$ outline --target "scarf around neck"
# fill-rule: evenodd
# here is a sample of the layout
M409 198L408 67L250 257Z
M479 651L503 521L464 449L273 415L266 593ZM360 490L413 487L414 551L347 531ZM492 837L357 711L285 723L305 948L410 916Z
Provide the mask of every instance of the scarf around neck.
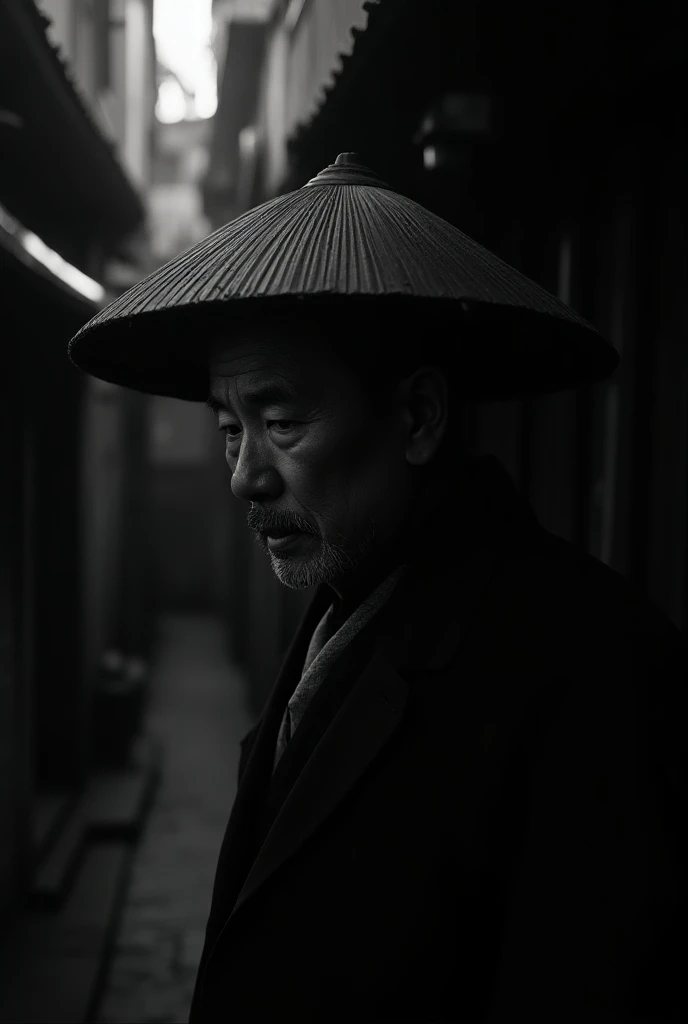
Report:
M403 564L393 570L350 615L335 632L331 633L335 609L334 604L330 605L318 624L309 643L300 680L287 704L278 735L273 771L300 722L311 700L336 661L353 639L386 603L408 567Z

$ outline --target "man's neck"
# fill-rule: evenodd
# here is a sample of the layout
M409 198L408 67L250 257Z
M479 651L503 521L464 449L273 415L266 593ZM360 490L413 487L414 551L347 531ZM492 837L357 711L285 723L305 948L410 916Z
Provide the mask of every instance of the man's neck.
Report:
M403 551L397 549L394 555L389 554L377 560L374 566L368 567L354 581L349 581L345 592L340 592L331 586L334 596L334 611L333 616L337 626L341 625L390 574L404 561Z
M445 478L436 479L432 477L425 480L423 485L416 492L407 522L401 534L383 552L379 553L373 564L362 567L353 579L347 579L346 586L330 585L335 596L334 605L334 618L339 626L370 595L377 586L400 565L407 561L408 555L418 541L437 507L444 499L449 481Z

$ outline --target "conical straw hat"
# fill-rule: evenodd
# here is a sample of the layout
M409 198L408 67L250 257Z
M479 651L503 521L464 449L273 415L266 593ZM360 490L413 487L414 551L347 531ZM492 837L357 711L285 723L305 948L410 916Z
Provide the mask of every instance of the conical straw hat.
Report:
M313 316L324 333L346 313L347 322L357 324L350 344L363 343L372 331L388 348L391 361L403 346L425 346L430 339L451 354L451 364L466 398L504 398L562 390L611 375L618 363L617 351L573 310L438 216L393 190L362 164L357 154L345 154L299 189L258 206L208 236L115 299L88 322L69 343L69 356L78 367L99 378L148 393L201 401L208 396L208 345L219 336L231 342L232 332L270 316L284 322L292 314Z

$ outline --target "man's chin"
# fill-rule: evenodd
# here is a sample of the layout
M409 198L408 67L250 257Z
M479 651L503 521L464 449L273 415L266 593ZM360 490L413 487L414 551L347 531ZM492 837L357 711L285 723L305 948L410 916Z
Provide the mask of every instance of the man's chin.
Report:
M271 552L270 556L272 568L279 582L290 589L301 590L317 586L328 581L337 574L329 570L318 557L293 555L289 557L279 557Z
M273 570L280 583L292 589L300 590L318 586L324 583L329 583L339 579L354 567L354 561L341 550L321 541L316 550L301 551L297 548L287 551L268 551Z
M301 590L316 586L325 581L323 576L312 563L312 559L284 558L278 558L271 555L271 562L272 568L279 582L290 589Z

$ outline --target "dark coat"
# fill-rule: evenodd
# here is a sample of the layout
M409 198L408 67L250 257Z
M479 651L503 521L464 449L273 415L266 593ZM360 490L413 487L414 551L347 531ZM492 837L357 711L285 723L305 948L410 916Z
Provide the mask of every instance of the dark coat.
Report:
M333 595L320 587L295 638L260 721L242 742L238 792L221 849L206 940L191 1013L191 1022L506 1021L682 1020L688 1001L687 966L686 652L682 634L630 584L599 561L543 530L495 459L475 459L461 486L444 500L410 561L409 575L317 693L270 782L276 738L285 704L296 685L311 633Z

